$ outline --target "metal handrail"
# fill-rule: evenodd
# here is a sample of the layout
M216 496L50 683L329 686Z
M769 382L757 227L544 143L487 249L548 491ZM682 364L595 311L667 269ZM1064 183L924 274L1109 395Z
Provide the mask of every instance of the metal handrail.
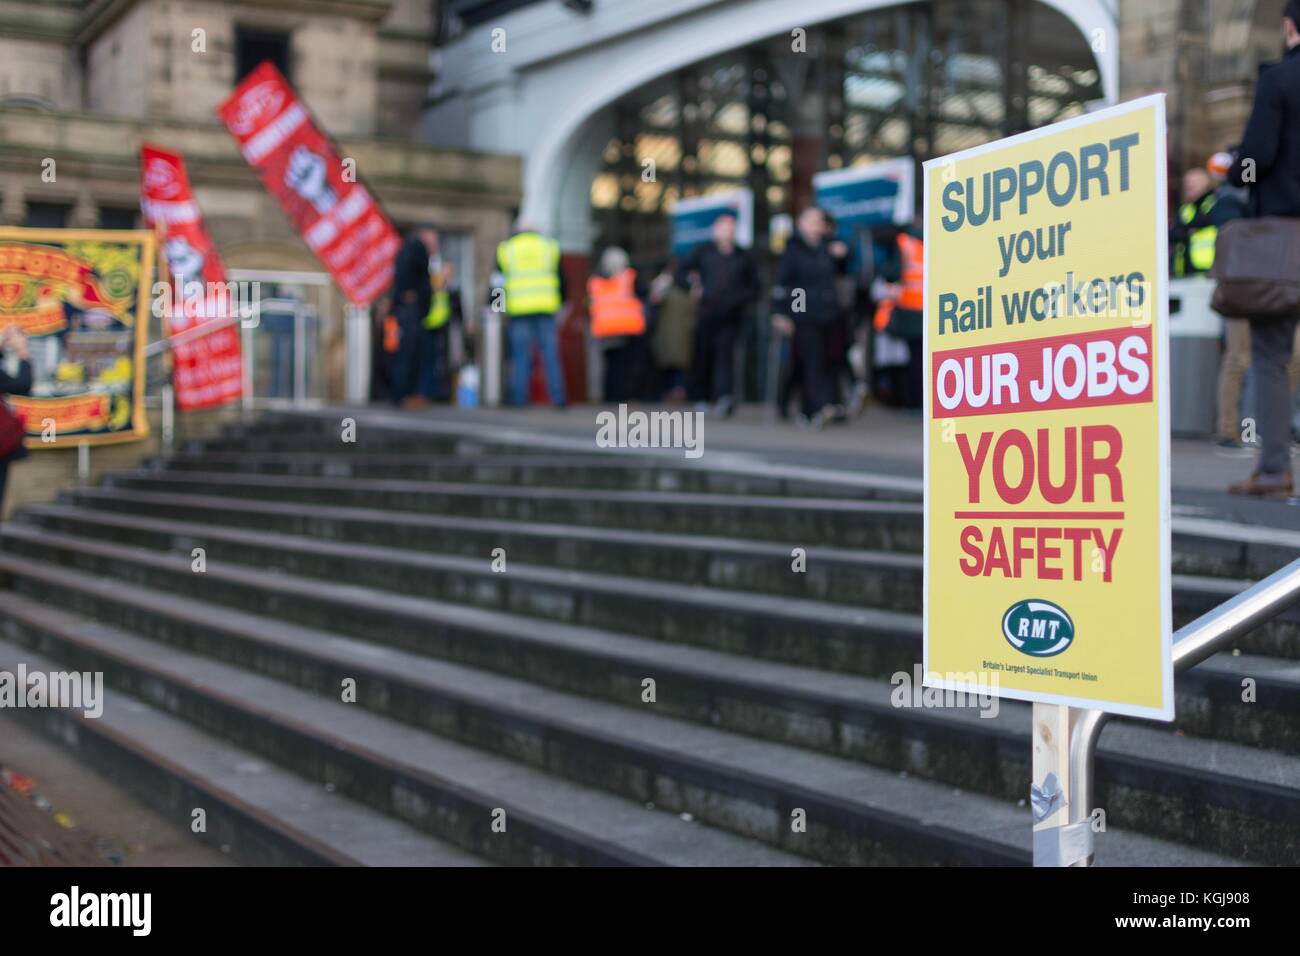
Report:
M1178 630L1173 637L1173 660L1175 673L1181 673L1212 656L1236 638L1277 615L1300 599L1300 557L1279 570ZM1110 715L1098 710L1083 710L1078 716L1072 729L1069 751L1069 774L1074 797L1069 808L1070 824L1082 823L1089 819L1092 811L1095 783L1095 752L1101 731ZM1075 866L1090 866L1094 858L1090 855Z
M145 344L144 355L146 360L173 350L178 346L203 337L224 328L243 323L249 317L235 313L205 321L178 334L161 338ZM169 455L174 447L176 406L174 386L169 379L160 385L158 399L161 415L161 446L164 453ZM246 378L244 403L247 408L249 398L248 391L249 384ZM144 398L147 405L150 396L146 394Z
M228 315L224 317L211 319L175 335L163 337L147 344L144 350L145 357L151 357L164 352L177 346L205 336L219 330L244 321L246 317L238 315Z

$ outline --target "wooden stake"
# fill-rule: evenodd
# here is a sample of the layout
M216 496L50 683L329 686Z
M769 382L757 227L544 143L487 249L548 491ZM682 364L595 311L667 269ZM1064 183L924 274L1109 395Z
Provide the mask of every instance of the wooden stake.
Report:
M1032 715L1032 772L1031 805L1034 833L1066 825L1069 821L1068 801L1071 794L1069 775L1069 753L1071 722L1070 708L1060 705L1034 703ZM1060 865L1051 851L1044 852L1043 844L1035 837L1034 866Z

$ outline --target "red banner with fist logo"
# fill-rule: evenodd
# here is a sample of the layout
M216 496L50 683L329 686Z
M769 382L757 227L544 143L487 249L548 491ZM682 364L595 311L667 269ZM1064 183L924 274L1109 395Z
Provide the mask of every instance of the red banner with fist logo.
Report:
M268 60L252 71L218 109L218 114L238 143L243 155L281 205L311 250L332 274L346 296L356 305L367 305L390 283L392 264L400 245L400 237L372 196L357 179L353 163L343 161L280 72Z
M166 317L170 337L182 336L173 346L173 380L177 405L183 411L217 407L241 398L243 374L239 325L229 322L243 296L232 296L223 263L205 228L180 154L145 143L141 150L141 205L145 223L158 233L171 279L167 295L155 296L155 313ZM195 332L193 337L184 334L210 322L215 328L206 334Z

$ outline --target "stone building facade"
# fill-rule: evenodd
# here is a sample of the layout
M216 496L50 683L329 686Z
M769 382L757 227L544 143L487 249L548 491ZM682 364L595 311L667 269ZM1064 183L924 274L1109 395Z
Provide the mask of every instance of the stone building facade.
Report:
M1175 171L1204 163L1209 156L1238 142L1250 109L1258 65L1281 56L1280 23L1285 0L1119 0L1121 98L1128 99L1155 92L1166 92L1171 166Z
M442 227L459 268L467 307L482 302L497 243L507 235L522 194L520 160L506 153L427 145L415 134L431 82L437 6L429 0L35 0L0 3L0 225L139 228L140 143L153 142L184 153L198 203L228 268L307 277L317 283L291 287L317 310L311 351L314 396L331 401L344 398L347 354L344 299L237 150L214 111L246 72L266 58L273 59L399 228L430 220ZM78 454L72 449L36 452L12 474L6 509L47 497L78 474ZM151 391L153 434L147 442L93 450L89 475L122 467L158 449L158 395ZM178 416L177 438L200 435L239 413L231 409Z
M320 266L243 160L214 111L245 73L264 59L273 59L400 228L430 219L451 232L462 252L467 298L480 300L497 243L505 236L520 199L520 166L516 156L423 145L415 133L430 83L436 5L426 0L251 0L45 0L0 5L0 223L10 225L131 228L139 224L139 145L148 140L184 152L200 208L230 268L322 272Z

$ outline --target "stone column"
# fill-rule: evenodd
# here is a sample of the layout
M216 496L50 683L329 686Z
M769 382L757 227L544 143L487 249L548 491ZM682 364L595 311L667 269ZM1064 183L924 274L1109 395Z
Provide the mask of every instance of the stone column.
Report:
M3 188L3 199L0 203L0 225L13 226L21 226L26 220L26 193L24 185L20 178L16 176L11 176L6 179Z
M78 192L76 203L69 214L68 223L69 228L96 228L98 224L98 210L92 196L90 186L83 186Z

